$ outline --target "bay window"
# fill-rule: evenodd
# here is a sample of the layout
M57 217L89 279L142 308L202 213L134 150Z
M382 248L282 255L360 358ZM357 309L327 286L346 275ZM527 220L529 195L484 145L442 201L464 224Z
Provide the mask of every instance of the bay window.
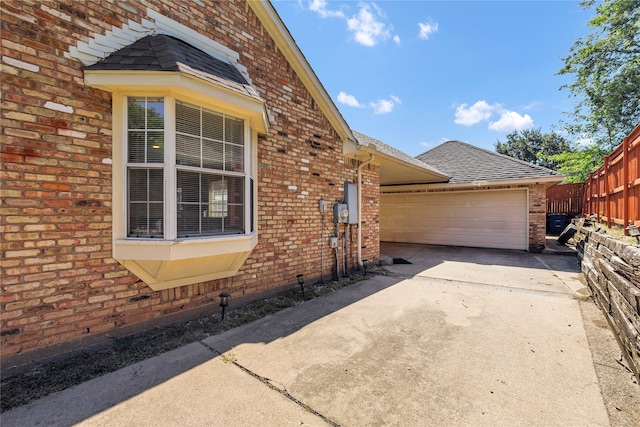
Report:
M236 275L257 244L257 191L256 186L258 134L268 135L269 117L266 104L250 81L247 70L239 62L239 54L212 40L176 23L172 23L178 33L173 36L163 34L147 35L95 63L84 68L84 81L87 86L112 93L112 159L102 159L106 165L112 162L112 216L113 258L157 291Z
M129 96L127 100L127 158L126 162L127 196L127 238L185 239L212 236L244 234L253 230L252 224L247 222L253 215L247 215L246 209L251 207L250 192L246 191L253 181L247 171L251 170L245 120L169 97L141 97ZM174 126L166 126L170 120Z
M162 96L143 94L114 94L113 199L113 257L155 290L170 288L235 275L257 243L255 174L257 170L257 125L255 111L229 108L229 103L221 103L224 108L216 109L216 99L205 96L190 96L188 101L165 89Z

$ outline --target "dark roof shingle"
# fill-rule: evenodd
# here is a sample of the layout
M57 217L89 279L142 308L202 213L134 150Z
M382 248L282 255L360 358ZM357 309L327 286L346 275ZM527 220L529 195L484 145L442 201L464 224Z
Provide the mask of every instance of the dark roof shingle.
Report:
M353 131L353 133L359 144L367 146L373 146L378 151L387 155L398 159L406 163L409 163L413 165L433 172L442 175L448 175L432 165L427 164L419 159L410 156L379 140L366 135L359 132Z
M85 70L152 71L182 72L255 98L259 98L257 92L234 65L216 58L185 42L171 36L161 34L146 36L115 52L95 64L85 67Z
M547 168L519 160L508 156L493 152L459 141L448 141L416 157L423 162L436 167L445 174L451 176L449 183L464 183L469 182L537 178L558 176L563 177L560 173Z

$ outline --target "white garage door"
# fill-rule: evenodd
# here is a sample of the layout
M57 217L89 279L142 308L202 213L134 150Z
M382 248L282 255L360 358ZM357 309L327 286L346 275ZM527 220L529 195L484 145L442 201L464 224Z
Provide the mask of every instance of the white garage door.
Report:
M487 191L444 193L410 194L381 194L380 211L380 236L381 241L511 249L528 249L528 207L526 190L502 190L498 191Z

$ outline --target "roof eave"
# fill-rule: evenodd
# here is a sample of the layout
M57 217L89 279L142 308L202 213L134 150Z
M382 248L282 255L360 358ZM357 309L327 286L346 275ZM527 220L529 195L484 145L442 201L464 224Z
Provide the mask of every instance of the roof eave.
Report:
M422 190L453 189L474 188L499 186L522 185L529 185L544 184L548 187L558 184L564 180L565 176L561 175L549 176L499 180L484 180L469 182L443 183L423 184L398 185L388 186L385 188L381 188L381 192L390 192L414 190Z
M422 184L448 181L449 177L437 171L424 167L410 163L386 153L378 150L374 146L358 144L357 149L352 150L347 153L347 157L356 159L360 161L364 161L370 158L370 155L374 155L375 159L373 163L381 166L380 179L380 185L403 185L419 183ZM386 169L398 171L399 168L403 171L402 177L397 173L385 173Z
M252 126L260 133L267 133L269 126L269 118L265 103L260 98L213 83L183 72L175 71L115 70L84 70L84 77L86 85L110 92L130 91L141 90L147 91L152 90L156 92L164 90L170 92L174 91L189 94L195 98L207 94L224 103L232 113L240 111L250 116Z

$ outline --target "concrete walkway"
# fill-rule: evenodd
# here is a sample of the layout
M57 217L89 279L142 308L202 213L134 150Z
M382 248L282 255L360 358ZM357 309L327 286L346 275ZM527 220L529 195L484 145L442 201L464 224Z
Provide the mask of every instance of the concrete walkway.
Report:
M262 319L96 379L2 414L2 427L34 425L135 426L328 426L491 426L502 425L547 426L610 426L595 370L577 298L586 294L574 257L396 244L383 246L383 252L391 258L402 258L412 263L391 265L387 276L377 276Z

